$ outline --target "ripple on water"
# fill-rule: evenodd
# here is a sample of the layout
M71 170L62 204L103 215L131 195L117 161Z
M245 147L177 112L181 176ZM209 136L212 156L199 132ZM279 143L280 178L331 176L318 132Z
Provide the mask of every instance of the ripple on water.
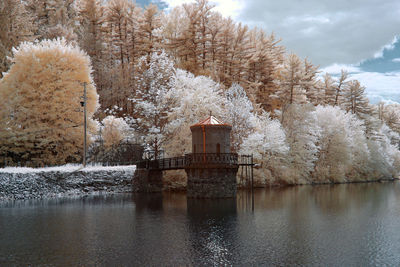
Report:
M239 192L237 200L188 200L184 194L144 195L123 194L111 196L99 196L30 201L21 201L0 204L0 265L135 265L281 265L366 266L400 266L400 187L398 183L321 186L304 186L300 187L256 190L254 213L251 209L251 198L244 192Z

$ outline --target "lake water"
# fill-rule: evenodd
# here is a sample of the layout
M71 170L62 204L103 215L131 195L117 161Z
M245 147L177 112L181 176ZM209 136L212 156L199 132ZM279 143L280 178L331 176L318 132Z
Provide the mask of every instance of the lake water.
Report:
M0 204L0 266L21 265L93 266L98 265L112 266L189 265L306 265L329 266L400 266L400 183L382 183L312 186L302 186L289 188L259 189L255 191L253 212L250 194L240 192L236 200L187 200L185 194L174 193L159 195L121 194L117 195L9 202Z

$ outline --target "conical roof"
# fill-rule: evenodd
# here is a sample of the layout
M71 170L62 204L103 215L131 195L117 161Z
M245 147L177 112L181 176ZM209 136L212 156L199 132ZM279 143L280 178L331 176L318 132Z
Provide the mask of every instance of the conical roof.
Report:
M189 127L202 126L212 125L219 126L232 126L221 121L215 117L211 115L212 116L210 116L204 120L197 123Z

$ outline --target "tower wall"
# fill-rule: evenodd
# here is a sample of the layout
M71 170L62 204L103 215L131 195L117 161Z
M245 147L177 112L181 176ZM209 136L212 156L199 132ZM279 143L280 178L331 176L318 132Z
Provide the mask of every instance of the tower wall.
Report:
M231 126L208 125L203 127L199 126L193 127L191 128L192 134L192 153L203 153L203 143L204 139L203 128L205 132L205 147L206 153L218 153L217 149L218 143L220 148L219 153L230 153L230 136Z
M204 152L204 146L206 154L203 161L203 156L197 156L194 162L185 169L187 176L187 197L192 198L231 198L236 197L236 192L237 188L236 181L236 175L238 168L238 164L233 164L227 155L218 156L218 154L227 154L231 152L230 147L230 138L231 126L224 124L208 125L195 125L191 127L192 135L192 153L198 154Z

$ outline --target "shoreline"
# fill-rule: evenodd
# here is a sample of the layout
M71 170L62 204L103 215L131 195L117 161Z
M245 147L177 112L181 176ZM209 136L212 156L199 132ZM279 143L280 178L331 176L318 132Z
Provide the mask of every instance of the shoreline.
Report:
M84 168L75 165L36 169L33 171L29 168L14 168L0 169L0 202L5 202L19 200L39 199L69 197L78 196L76 197L100 194L134 193L132 182L133 177L136 170L136 166L116 166L112 167L92 166ZM385 178L372 180L358 181L334 182L325 182L305 184L277 184L265 185L255 184L254 188L261 189L287 188L297 186L308 186L329 185L350 184L373 183L395 182L400 180L400 178ZM176 192L182 193L186 192L186 183L172 183L169 181L164 181L162 192L172 193ZM238 185L237 190L247 190L251 188Z

